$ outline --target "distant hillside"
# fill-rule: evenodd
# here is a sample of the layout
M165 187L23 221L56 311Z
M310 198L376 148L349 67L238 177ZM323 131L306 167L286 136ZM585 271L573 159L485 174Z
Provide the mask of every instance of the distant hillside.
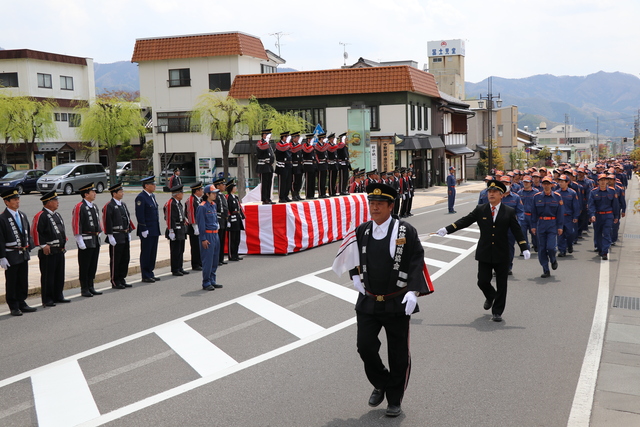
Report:
M113 63L107 64L94 63L94 71L96 88L98 95L108 90L114 91L121 90L132 92L139 91L139 76L137 64L126 61L121 61Z
M535 130L541 121L546 121L549 128L558 123L565 123L565 114L569 114L569 123L580 129L587 129L592 132L596 133L596 117L599 121L598 132L605 136L630 136L630 129L633 125L633 119L640 107L640 79L632 75L618 72L609 73L599 72L586 76L568 76L538 75L520 79L506 79L498 77L493 77L493 95L500 93L504 105L517 105L520 114L518 126L528 125L530 130ZM487 95L487 80L477 83L467 83L465 88L467 99L477 98L480 94Z

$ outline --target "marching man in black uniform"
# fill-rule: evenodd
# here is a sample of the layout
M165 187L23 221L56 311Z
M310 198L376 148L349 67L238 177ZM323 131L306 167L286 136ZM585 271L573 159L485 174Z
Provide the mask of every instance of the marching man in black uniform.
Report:
M21 316L23 312L34 312L38 310L27 305L26 300L28 293L28 261L30 257L30 251L34 246L27 217L24 213L19 211L20 197L16 189L3 192L2 197L6 207L5 211L0 216L0 265L5 271L6 301L10 309L10 314L14 316Z
M85 297L91 297L95 295L101 295L103 292L96 291L94 287L94 281L96 273L100 251L100 243L99 236L102 231L101 226L98 207L94 203L97 193L92 183L78 189L83 200L75 206L72 212L72 227L78 249L79 278L81 286L81 295Z
M143 190L138 195L135 200L135 210L138 227L137 235L140 237L140 265L142 282L149 283L153 283L161 279L154 276L154 271L156 261L158 241L160 236L159 215L158 205L154 194L156 184L154 180L155 176L150 176L141 180Z
M188 223L187 232L189 236L191 259L191 266L193 271L202 271L202 265L200 257L200 245L198 225L196 223L196 210L202 201L202 197L204 193L202 181L190 186L192 194L185 205L185 215Z
M229 212L229 261L239 261L243 259L238 253L241 235L241 230L244 230L243 220L245 219L245 216L241 206L240 201L236 193L236 186L233 179L226 182L227 201Z
M305 142L303 143L302 152L303 150L302 157L303 168L305 175L305 179L306 183L305 188L305 199L308 200L315 199L316 182L317 172L317 161L315 148L313 144L314 134L307 134Z
M263 204L275 204L271 200L271 193L274 168L273 170L273 165L275 158L273 151L270 145L271 129L265 129L261 131L262 136L256 147L257 164L256 171L260 176L261 190L261 199Z
M130 259L130 242L131 238L130 233L136 228L131 220L131 216L126 205L122 200L124 196L124 190L121 183L117 183L109 188L112 198L103 208L103 225L104 231L107 236L106 241L109 245L110 267L110 273L112 288L117 289L123 289L127 287L133 287L126 280Z
M182 276L190 273L183 269L183 260L186 236L186 219L183 206L181 201L183 197L183 186L181 185L170 189L172 196L164 205L163 210L167 228L165 232L165 237L169 239L171 271L174 276Z
M379 405L386 395L388 405L385 415L395 417L402 413L401 404L408 381L411 367L409 347L409 327L411 314L418 312L417 297L431 293L433 289L424 260L424 251L416 230L412 225L392 217L393 207L396 197L396 190L385 184L373 183L366 188L372 220L361 224L355 231L360 264L349 272L355 287L359 292L355 308L357 316L357 348L364 365L367 378L374 387L368 403L374 407ZM388 368L386 368L379 355L380 343L378 336L384 326L387 338Z
M226 197L224 195L226 187L224 178L219 178L213 182L214 187L219 190L218 196L216 199L216 205L219 228L218 236L219 238L219 252L218 265L224 265L228 264L224 260L226 237L228 225L229 210Z
M31 230L35 246L40 248L38 254L41 277L41 293L43 306L54 306L58 303L67 303L71 301L64 298L63 292L65 277L65 254L66 234L63 219L57 211L59 204L58 197L55 191L44 194L40 199L43 204L43 209L34 216Z

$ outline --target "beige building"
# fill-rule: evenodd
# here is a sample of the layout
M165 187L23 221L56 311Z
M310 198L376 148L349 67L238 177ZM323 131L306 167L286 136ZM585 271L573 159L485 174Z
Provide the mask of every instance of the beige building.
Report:
M428 64L425 64L425 71L433 74L435 78L440 91L460 100L465 100L465 75L464 70L465 64L464 60L465 56L465 44L464 40L457 39L455 40L446 40L432 41L428 42Z
M597 152L598 144L596 135L589 132L577 129L572 125L559 125L547 130L546 122L542 122L538 128L534 133L537 138L537 146L533 149L538 151L546 146L554 156L561 156L562 161L574 163L582 161L589 161L597 158Z

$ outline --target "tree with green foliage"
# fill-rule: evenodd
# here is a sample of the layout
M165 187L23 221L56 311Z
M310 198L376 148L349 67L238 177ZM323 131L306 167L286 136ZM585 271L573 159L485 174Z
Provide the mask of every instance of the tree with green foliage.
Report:
M245 129L240 133L247 136L249 141L253 141L253 135L259 135L261 130L267 127L269 122L279 113L271 106L267 104L260 104L258 100L254 97L249 99L249 103L245 108L242 122Z
M120 148L119 152L117 156L117 161L129 161L135 157L135 151L128 140L123 142Z
M10 140L19 141L20 137L18 130L18 118L25 107L28 100L28 98L19 96L12 96L10 93L0 90L0 136L4 143L0 144L0 150L3 164L7 164L7 153L8 145Z
M95 103L89 107L78 109L82 115L82 122L78 129L78 136L85 141L95 141L100 149L106 149L107 153L110 173L110 182L115 183L117 163L116 151L119 143L124 143L145 133L144 120L140 113L139 104L116 98L96 99Z
M56 138L58 135L58 131L54 121L54 111L58 104L51 100L45 100L39 101L28 97L24 102L21 103L22 107L20 111L14 119L16 122L16 131L20 139L24 140L26 147L26 155L29 168L33 170L34 164L33 154L36 140L44 141L50 138Z
M511 169L523 169L525 166L526 155L524 149L512 149L509 153Z
M140 150L140 155L147 160L147 168L148 168L152 165L154 152L154 144L153 139L150 139L146 141L145 142L141 151Z
M488 150L479 152L481 158L478 162L476 169L477 174L483 178L491 172L488 169ZM499 149L493 147L492 151L493 155L492 162L493 160L493 166L495 170L504 170L504 160Z

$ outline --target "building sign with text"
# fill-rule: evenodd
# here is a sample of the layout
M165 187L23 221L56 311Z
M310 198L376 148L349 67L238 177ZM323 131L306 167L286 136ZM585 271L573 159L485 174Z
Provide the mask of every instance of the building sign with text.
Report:
M458 55L465 56L465 41L460 39L456 39L452 40L431 41L427 43L428 53L428 57L441 56L447 56Z

